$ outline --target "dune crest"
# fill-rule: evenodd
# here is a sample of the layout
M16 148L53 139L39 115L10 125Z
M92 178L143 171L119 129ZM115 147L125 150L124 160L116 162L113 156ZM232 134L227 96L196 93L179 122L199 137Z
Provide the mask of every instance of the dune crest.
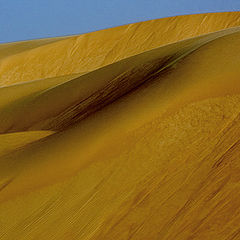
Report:
M66 75L74 73L84 72L88 72L126 58L167 44L194 37L228 28L239 26L240 22L240 16L239 12L231 12L227 13L223 13L201 14L172 17L131 24L77 36L61 38L36 40L26 42L3 44L0 45L0 50L4 56L0 57L0 82L1 86L6 86L14 83Z

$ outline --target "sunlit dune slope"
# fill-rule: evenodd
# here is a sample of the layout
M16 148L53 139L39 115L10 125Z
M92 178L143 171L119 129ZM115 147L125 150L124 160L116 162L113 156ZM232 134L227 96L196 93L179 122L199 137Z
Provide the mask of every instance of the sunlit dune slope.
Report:
M60 76L68 74L92 71L93 70L117 61L166 44L208 33L240 25L240 16L239 12L232 12L230 13L224 13L204 14L180 16L137 23L77 36L44 40L37 40L28 42L4 44L0 46L0 74L0 85L4 86L19 82L23 82L32 80Z
M0 71L1 76L9 76L0 89L0 239L27 240L43 239L124 240L171 240L210 239L227 240L240 239L239 231L240 207L240 164L239 160L240 148L240 83L240 42L239 13L220 13L213 14L186 16L150 21L68 38L36 47L30 44L28 49L27 44L11 55L1 60L5 69ZM47 47L56 53L54 59L60 63L66 49L62 44L81 38L76 48L81 47L82 53L77 51L62 63L62 70L52 74L53 65L45 61ZM146 26L152 26L149 31L156 32L163 28L171 34L160 39L153 33L148 39L145 34ZM99 51L94 55L90 50L92 46L98 46L102 40L107 48L102 52L104 61L98 62ZM38 70L29 72L28 67L36 66L35 58L39 62ZM124 41L129 38L137 40L134 46ZM115 46L112 51L105 50L112 48L111 43ZM18 70L19 78L14 77ZM86 58L86 64L81 61Z

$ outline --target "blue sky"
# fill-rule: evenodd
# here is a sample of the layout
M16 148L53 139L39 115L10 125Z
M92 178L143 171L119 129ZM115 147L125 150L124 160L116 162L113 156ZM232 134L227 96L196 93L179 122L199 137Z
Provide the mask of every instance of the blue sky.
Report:
M236 11L240 11L240 0L0 0L0 43L31 39L51 37L76 34L84 33L111 27L146 20L178 15L209 12Z

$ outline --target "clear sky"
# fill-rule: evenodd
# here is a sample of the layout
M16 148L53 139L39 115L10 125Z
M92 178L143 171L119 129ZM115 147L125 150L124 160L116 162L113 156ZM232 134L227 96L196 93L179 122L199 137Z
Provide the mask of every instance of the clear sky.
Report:
M240 0L0 0L0 43L7 42L40 38L77 34L89 32L115 26L141 21L171 16L196 13L231 11L240 11Z

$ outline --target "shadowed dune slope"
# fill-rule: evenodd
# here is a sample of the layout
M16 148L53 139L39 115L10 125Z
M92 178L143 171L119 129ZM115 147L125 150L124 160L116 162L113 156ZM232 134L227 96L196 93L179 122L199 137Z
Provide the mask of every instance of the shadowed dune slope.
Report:
M28 49L27 44L7 57L2 58L0 75L9 77L7 81L2 81L0 92L0 239L7 240L63 239L90 240L160 240L172 240L209 239L228 240L239 239L240 193L239 157L240 153L240 46L239 13L204 14L149 21L64 39L39 46L30 44ZM54 63L45 62L48 47L55 53L54 62L64 57L67 41L79 41L79 45L75 45L75 50L61 66L61 70L53 74ZM100 53L96 49L102 41L106 42L102 51L104 61L99 60ZM39 70L31 72L27 69L37 65L34 59L39 62ZM160 30L167 32L169 36L162 34L162 38L157 39ZM146 28L153 33L146 38ZM130 42L136 40L135 48ZM96 56L91 50L95 46ZM80 45L83 52L78 52ZM82 63L78 65L75 58Z
M5 134L0 134L0 143L1 141L0 148L0 156L2 156L19 149L30 143L41 139L54 133L50 131L28 131L26 132L20 132Z

